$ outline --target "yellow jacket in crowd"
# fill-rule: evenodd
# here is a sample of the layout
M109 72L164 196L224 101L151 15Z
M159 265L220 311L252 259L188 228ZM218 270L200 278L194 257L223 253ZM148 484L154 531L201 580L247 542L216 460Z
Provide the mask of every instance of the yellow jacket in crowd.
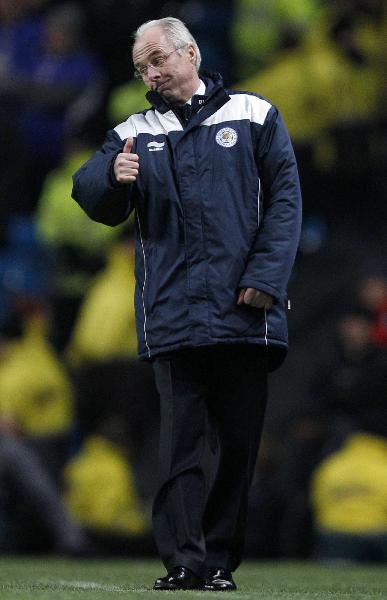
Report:
M7 342L0 359L0 417L14 422L26 436L41 436L58 435L66 433L72 428L74 412L73 401L73 390L67 374L49 343L46 336L46 318L42 315L35 315L28 319L22 337L14 341Z
M124 356L137 357L137 341L135 325L134 302L134 290L135 286L134 269L134 249L126 243L115 244L110 252L106 268L96 276L83 302L67 350L67 357L74 366L89 362L108 360Z
M84 526L98 530L125 535L140 535L148 530L148 524L143 514L136 488L134 476L129 462L120 448L102 436L94 435L87 438L79 455L75 456L67 465L64 472L65 498L68 507L74 519Z
M347 57L342 49L330 38L329 29L335 12L327 9L305 34L302 42L298 47L277 54L273 61L255 75L238 84L239 89L246 89L264 95L280 109L290 134L295 143L306 143L313 147L318 165L323 168L330 168L335 162L334 150L328 136L332 128L338 124L375 122L383 112L384 100L387 96L387 86L385 77L387 57L387 17L378 25L366 19L359 22L354 34L365 59L364 64L358 64Z
M323 461L316 469L311 484L311 493L312 507L317 528L323 531L354 534L387 533L387 439L363 433L353 435L348 439L343 448Z
M320 11L320 0L259 0L237 0L235 4L235 17L233 23L233 40L238 72L242 77L247 76L266 63L281 47L284 35L291 35L299 39L303 34L318 18Z

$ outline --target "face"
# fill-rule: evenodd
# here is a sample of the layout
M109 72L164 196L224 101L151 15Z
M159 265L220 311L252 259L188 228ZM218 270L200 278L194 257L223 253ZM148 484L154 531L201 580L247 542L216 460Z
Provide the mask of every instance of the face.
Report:
M339 325L339 330L342 341L347 349L352 350L360 350L367 349L371 342L371 325L368 319L361 316L353 315L348 315L342 319Z
M387 300L387 283L384 277L378 276L369 276L363 283L360 290L360 298L364 306L373 311L377 311Z
M133 63L136 68L144 67L158 58L166 58L164 64L160 67L149 66L142 78L147 88L158 91L169 103L184 103L194 94L199 84L199 80L195 65L196 59L196 53L192 44L187 45L177 52L172 42L168 40L160 27L155 27L146 31L136 42L133 48Z

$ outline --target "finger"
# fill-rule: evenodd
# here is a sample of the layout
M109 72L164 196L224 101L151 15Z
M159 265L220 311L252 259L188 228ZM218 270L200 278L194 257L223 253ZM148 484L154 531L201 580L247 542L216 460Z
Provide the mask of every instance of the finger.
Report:
M256 308L266 308L265 303L262 299L258 299L258 298L251 302L251 306L255 307Z
M118 175L120 176L116 180L120 183L130 183L136 181L136 175L132 174L127 174L123 175Z
M237 305L239 305L243 304L244 300L245 288L244 288L240 290L237 302Z
M135 178L138 174L138 170L136 169L129 169L127 170L120 170L119 172L119 176L124 178L130 176L135 176Z
M121 165L128 164L131 162L135 162L137 167L138 166L139 158L137 154L136 154L121 153L117 155L117 163Z
M138 174L138 168L126 168L121 166L117 166L115 169L115 175L118 182L122 183L131 182L135 181Z
M128 137L125 144L123 149L123 153L131 153L131 152L133 145L133 139L132 137Z
M139 162L136 160L134 160L126 158L128 156L126 155L120 155L124 158L119 159L118 161L118 165L122 170L137 169L139 168ZM130 156L134 156L136 155L132 155Z
M251 304L254 302L255 298L256 291L252 288L247 288L244 295L244 299L243 299L245 304Z
M117 180L118 181L121 183L125 183L129 181L136 181L137 175L138 175L137 171L132 171L129 173L119 173Z

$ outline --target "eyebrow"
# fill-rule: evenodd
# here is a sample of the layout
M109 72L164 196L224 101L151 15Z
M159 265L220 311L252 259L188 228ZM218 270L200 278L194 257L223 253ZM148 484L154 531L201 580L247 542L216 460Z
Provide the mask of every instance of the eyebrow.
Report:
M147 60L149 61L149 59L156 55L161 55L166 54L166 53L165 49L164 51L159 49L153 49L148 56ZM134 63L134 66L140 65L143 63L139 62L141 63Z
M151 59L158 55L163 55L163 52L158 50L156 50L151 52L146 60L146 62L141 62L133 63L135 68L141 67L142 66L148 64Z

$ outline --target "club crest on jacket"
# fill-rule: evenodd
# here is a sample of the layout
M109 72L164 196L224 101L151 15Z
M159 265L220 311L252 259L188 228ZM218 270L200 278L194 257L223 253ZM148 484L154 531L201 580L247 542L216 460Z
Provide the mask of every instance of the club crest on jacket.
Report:
M231 147L235 145L237 141L238 137L237 132L233 128L229 127L225 127L218 131L216 135L216 142L220 145L224 147Z

